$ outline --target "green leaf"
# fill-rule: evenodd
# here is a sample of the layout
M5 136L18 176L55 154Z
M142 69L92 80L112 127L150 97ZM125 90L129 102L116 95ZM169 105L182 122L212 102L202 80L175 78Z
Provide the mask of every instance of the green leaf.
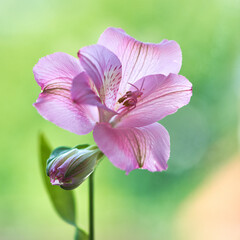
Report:
M73 193L70 191L66 191L56 186L52 186L49 179L46 174L46 162L49 157L51 153L51 149L44 136L40 135L39 141L40 149L40 159L41 171L48 194L54 207L56 211L62 219L72 225L76 226L75 202L74 200Z
M75 238L73 239L78 240L88 240L89 238L87 234L85 232L78 228L76 228Z
M87 234L77 226L76 219L76 213L74 196L72 191L68 191L64 190L57 186L52 186L49 178L46 174L46 170L47 158L49 161L65 151L71 149L67 147L62 147L56 148L51 154L51 149L45 138L42 133L39 137L40 162L42 176L49 196L54 208L61 218L68 223L72 225L76 228L75 240L88 240L89 238ZM87 145L77 145L83 148Z

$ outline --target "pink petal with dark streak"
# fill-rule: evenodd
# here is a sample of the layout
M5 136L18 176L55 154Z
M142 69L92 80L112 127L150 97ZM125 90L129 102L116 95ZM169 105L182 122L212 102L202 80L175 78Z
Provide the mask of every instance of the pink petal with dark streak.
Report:
M167 162L169 158L170 152L170 140L169 135L166 129L161 125L157 123L152 124L144 127L136 128L112 128L110 124L106 123L102 123L96 125L94 129L93 134L95 141L100 149L109 159L115 166L123 170L127 173L137 168L147 169L152 172L157 171L162 171L167 169Z
M161 75L156 75L148 76L139 80L134 85L140 89L143 85L143 95L137 99L136 107L131 110L125 112L125 114L117 116L115 120L115 125L118 127L139 127L154 123L160 120L166 116L174 113L180 108L189 103L190 99L192 95L192 85L184 76L173 74L167 76ZM133 86L129 89L132 91L137 91Z
M35 66L33 70L36 81L41 87L42 91L39 96L39 97L34 105L42 116L60 127L75 133L78 134L88 134L93 128L97 120L98 122L98 111L96 107L85 105L81 105L77 104L72 101L70 92L73 78L82 71L79 60L65 53L55 53L42 58L41 58Z
M104 32L100 37L98 43L99 44L104 46L114 53L120 60L123 68L122 77L122 81L120 87L120 95L124 95L129 87L128 83L134 83L141 78L149 75L158 74L162 74L167 75L170 73L178 73L181 67L182 61L182 55L180 47L176 41L170 40L171 41L165 40L157 44L149 43L144 43L136 40L130 36L125 33L122 29L112 28L107 28Z
M104 104L109 108L113 110L116 100L120 82L122 78L122 66L117 56L106 48L100 45L91 45L93 46L88 46L81 49L80 50L78 55L81 63L87 73L95 84L97 90L101 100L103 104Z

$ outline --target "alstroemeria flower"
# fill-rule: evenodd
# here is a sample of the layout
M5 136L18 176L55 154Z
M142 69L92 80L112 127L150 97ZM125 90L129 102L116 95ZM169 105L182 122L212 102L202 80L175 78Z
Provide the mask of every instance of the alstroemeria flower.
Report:
M39 113L48 120L65 129L77 134L86 134L92 131L96 144L115 166L127 172L137 168L147 169L151 171L161 171L166 169L170 153L170 141L168 132L162 125L156 122L168 115L174 113L181 107L189 103L192 93L192 84L184 77L178 74L181 67L182 58L180 46L174 41L163 40L160 44L143 43L138 41L126 34L122 29L108 28L100 37L98 44L81 48L78 54L79 60L65 53L55 53L40 59L34 68L34 75L37 82L41 87L42 91L35 105Z

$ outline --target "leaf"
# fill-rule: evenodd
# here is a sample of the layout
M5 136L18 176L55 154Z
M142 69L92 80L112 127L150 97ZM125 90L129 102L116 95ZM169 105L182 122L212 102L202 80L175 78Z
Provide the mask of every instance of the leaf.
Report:
M76 228L75 238L73 239L78 240L88 240L89 238L87 234L85 232L78 228Z
M40 159L41 171L47 190L49 196L54 207L56 211L62 219L72 225L76 226L75 202L74 200L73 193L70 191L66 191L60 188L61 187L52 186L46 174L46 161L49 157L51 153L51 149L44 136L40 135L39 143L40 147Z
M48 194L54 207L56 211L63 220L72 225L76 228L75 240L88 240L89 238L87 234L77 226L76 219L76 215L75 202L74 197L72 191L68 191L64 190L59 187L51 185L49 178L46 174L46 170L47 158L50 161L56 156L71 148L66 147L62 147L56 148L51 154L51 149L45 138L43 134L42 133L39 137L40 160L41 171ZM87 145L83 145L81 146L85 146Z

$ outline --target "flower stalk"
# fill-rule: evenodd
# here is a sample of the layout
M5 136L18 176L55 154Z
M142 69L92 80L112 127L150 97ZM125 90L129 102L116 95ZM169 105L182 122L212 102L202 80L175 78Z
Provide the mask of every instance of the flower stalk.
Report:
M94 240L94 173L92 173L89 178L89 240Z

